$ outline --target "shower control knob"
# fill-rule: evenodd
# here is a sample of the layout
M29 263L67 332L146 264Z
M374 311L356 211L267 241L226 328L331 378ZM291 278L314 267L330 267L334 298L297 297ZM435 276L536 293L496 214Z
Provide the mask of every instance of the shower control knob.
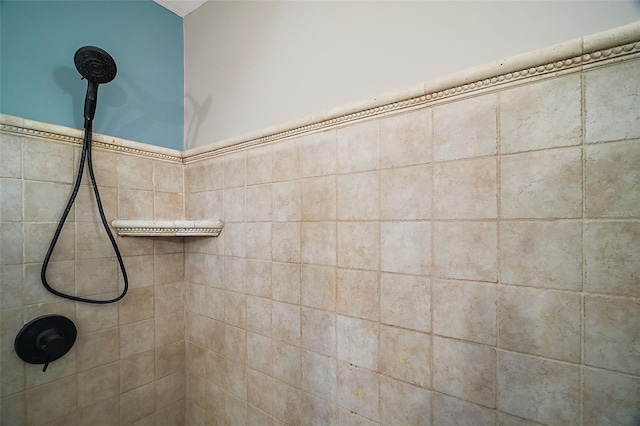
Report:
M16 352L20 358L26 362L33 364L44 364L43 372L47 370L49 363L58 359L63 356L71 349L75 342L77 334L77 330L74 323L67 318L59 315L47 315L37 318L26 324L19 332L15 340L14 347Z

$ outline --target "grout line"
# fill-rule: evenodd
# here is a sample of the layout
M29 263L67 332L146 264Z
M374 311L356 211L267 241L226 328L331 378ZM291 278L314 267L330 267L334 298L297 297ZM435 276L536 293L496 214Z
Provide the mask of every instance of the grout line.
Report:
M582 186L582 208L581 247L582 269L580 290L581 292L580 301L581 305L580 326L580 369L579 378L580 382L579 387L579 421L580 425L584 425L584 370L586 346L585 344L586 324L586 313L585 309L586 301L585 293L586 269L585 242L585 231L587 214L586 210L587 202L586 185L587 181L586 170L586 77L583 70L581 71L581 125L581 134L582 178L581 182Z
M501 230L502 226L501 185L501 157L498 155L502 152L501 139L502 137L500 125L501 115L501 92L498 92L496 96L496 156L495 160L496 164L496 216L497 220L496 233L496 254L497 258L496 283L494 290L495 300L495 342L496 348L500 345L500 298L499 290L502 282L501 271ZM495 380L495 393L494 406L497 411L500 399L499 376L501 356L498 350L496 349Z
M434 220L433 220L435 208L434 161L435 149L435 125L434 112L435 108L430 108L431 132L429 141L430 149L431 167L429 167L430 174L429 178L431 183L430 202L430 216L429 220L430 232L430 253L431 261L429 274L427 280L429 287L427 292L429 299L429 319L430 323L429 332L429 353L428 355L430 368L429 375L429 387L430 391L429 396L431 405L430 410L430 424L435 424L435 406L434 388L433 384L435 367L434 366L434 323L433 280L435 273L435 239Z

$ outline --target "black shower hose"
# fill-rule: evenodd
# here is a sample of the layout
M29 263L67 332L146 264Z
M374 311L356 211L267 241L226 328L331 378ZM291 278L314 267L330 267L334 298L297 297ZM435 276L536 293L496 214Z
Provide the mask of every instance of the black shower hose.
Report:
M73 189L64 211L58 224L50 245L44 259L41 271L41 281L45 288L50 292L58 296L75 301L97 304L107 304L116 302L123 298L128 290L128 280L123 260L115 239L110 229L106 218L104 212L94 174L91 155L92 127L92 120L84 118L84 135L82 151L78 171ZM67 217L74 203L76 197L79 190L84 171L85 161L86 161L91 181L101 220L105 230L110 240L123 276L124 286L121 294L115 298L106 300L99 300L91 299L65 294L56 290L49 285L46 278L46 273L49 262Z

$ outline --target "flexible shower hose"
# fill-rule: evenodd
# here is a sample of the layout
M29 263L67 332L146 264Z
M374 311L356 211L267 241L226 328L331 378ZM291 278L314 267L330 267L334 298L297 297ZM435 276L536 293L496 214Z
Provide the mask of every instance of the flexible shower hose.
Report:
M41 281L45 288L50 292L58 296L75 301L97 304L107 304L116 302L123 298L128 290L128 280L123 260L115 239L110 229L106 218L104 212L94 174L91 155L92 127L92 120L85 118L84 125L84 135L82 151L76 180L72 192L56 229L44 260L41 271ZM98 300L69 295L63 293L56 290L49 285L46 278L46 273L49 262L67 217L74 203L76 197L79 190L84 171L85 161L86 161L97 205L102 223L114 250L123 278L124 283L122 293L115 298L106 300Z

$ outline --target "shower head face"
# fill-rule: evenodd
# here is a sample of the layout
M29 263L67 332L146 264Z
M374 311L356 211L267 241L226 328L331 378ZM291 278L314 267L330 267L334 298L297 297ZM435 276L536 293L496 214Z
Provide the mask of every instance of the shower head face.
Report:
M91 46L80 47L75 54L74 59L75 66L80 74L86 79L97 84L104 84L111 81L116 77L117 69L114 59L105 51L97 47Z

